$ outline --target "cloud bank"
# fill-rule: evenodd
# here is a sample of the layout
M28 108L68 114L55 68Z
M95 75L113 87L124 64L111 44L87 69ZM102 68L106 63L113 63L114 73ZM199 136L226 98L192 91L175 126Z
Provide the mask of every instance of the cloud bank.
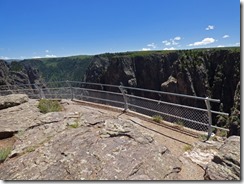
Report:
M205 38L201 41L195 42L191 44L187 45L190 46L201 46L211 44L217 41L213 38Z

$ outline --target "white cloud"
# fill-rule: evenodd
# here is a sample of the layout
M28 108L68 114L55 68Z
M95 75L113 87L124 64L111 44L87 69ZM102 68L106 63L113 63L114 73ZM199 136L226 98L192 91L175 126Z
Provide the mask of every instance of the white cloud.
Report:
M240 45L239 41L238 43L235 43L235 45L240 46Z
M142 48L142 51L147 51L151 50L151 48Z
M175 48L173 47L169 48L165 48L162 50L175 50Z
M223 45L219 45L216 47L220 48L221 47L226 47Z
M165 43L166 46L170 46L171 44L171 42L169 42Z
M177 41L176 43L174 39L171 39L171 44L174 45L178 45L179 43Z
M49 50L45 50L46 53L49 53Z
M35 57L31 57L34 59L42 58L39 56L33 56Z
M165 40L161 42L167 46L171 45L171 42L170 42L166 40Z
M229 35L225 35L221 38L229 38L230 36Z
M6 60L4 59L11 59L9 57L1 56L0 55L0 59Z
M58 56L51 54L53 55L45 55L45 57L56 57Z
M152 47L154 50L157 46L154 44L156 43L152 43L147 45L148 47Z
M212 30L216 27L212 25L207 25L209 26L205 29L208 30Z
M205 38L201 41L200 41L187 45L190 46L198 46L207 45L215 42L217 41L213 38Z
M162 43L166 46L174 45L178 45L179 43L175 41L179 41L182 39L180 38L182 37L178 36L172 39L162 41Z
M178 36L173 39L178 41L181 40L181 37Z

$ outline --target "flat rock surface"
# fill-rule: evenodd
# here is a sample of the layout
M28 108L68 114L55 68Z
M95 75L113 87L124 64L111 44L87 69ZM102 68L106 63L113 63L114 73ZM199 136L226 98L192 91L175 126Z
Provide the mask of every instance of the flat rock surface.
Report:
M9 107L13 107L14 106L19 105L28 101L28 96L24 94L11 94L13 95L0 96L0 109L5 109Z
M13 149L8 159L0 165L0 178L3 180L188 180L203 179L204 170L188 158L183 156L185 146L198 141L196 138L180 133L126 114L91 107L66 100L62 100L64 111L44 114L40 113L37 107L38 101L32 100L18 106L2 110L0 114L0 131L14 131L16 140L14 144Z
M9 131L10 132L23 131L30 127L35 126L35 125L40 123L40 121L36 119L42 114L39 111L38 107L37 109L38 101L30 99L28 103L24 103L10 108L8 108L1 110L0 117L0 133Z

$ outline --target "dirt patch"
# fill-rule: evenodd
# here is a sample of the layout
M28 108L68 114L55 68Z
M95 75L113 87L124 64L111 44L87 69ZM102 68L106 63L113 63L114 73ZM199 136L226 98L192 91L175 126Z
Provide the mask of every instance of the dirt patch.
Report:
M4 139L0 139L0 150L2 148L13 147L14 144L16 140L16 139L14 136L9 138Z

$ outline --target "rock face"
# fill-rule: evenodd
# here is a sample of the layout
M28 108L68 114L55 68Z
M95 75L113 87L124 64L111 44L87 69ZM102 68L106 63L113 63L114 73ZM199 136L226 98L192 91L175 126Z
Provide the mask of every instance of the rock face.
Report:
M158 143L153 136L140 130L131 121L122 119L118 116L114 116L101 111L96 111L76 105L69 101L62 101L65 110L62 112L57 112L41 114L37 108L37 101L33 100L29 100L29 102L13 107L2 110L0 114L0 133L9 130L19 132L15 135L17 140L9 157L4 163L0 164L0 178L4 180L175 180L179 179L179 174L182 164L164 145ZM23 117L19 115L23 113Z
M193 149L183 154L184 157L189 159L200 166L205 170L204 179L207 180L240 180L240 136L232 136L224 141L213 141L201 142L197 142L193 145Z
M1 60L0 61L0 85L4 85L8 83L9 81L10 83L9 77L8 79L9 68L7 66L5 61Z
M234 105L232 109L230 110L232 110L231 114L229 127L230 131L229 130L228 136L236 135L240 136L240 101L241 103L240 96L240 81L237 85L237 86L234 98Z
M86 73L85 81L91 82L120 85L121 83L126 86L130 86L149 89L193 95L207 97L205 96L221 100L221 104L215 103L211 104L213 110L218 110L222 109L225 112L230 113L234 103L234 98L238 83L240 79L240 50L235 51L226 49L214 50L195 50L173 52L162 54L156 52L143 55L131 55L127 53L121 54L113 54L99 55L93 58L91 63ZM206 107L203 101L202 102L181 98L162 95L160 98L166 101L201 107ZM158 101L160 96L141 92L134 92L138 95L158 99ZM217 122L217 117L213 116L215 125ZM222 126L227 126L227 120Z
M212 160L217 153L219 149L223 143L214 141L203 142L199 141L200 142L196 142L193 146L193 149L190 151L184 153L184 157L188 158L193 162L197 164L203 168L204 170L208 167L207 166Z
M44 82L42 79L38 70L29 66L21 64L20 62L13 62L10 64L2 60L0 60L0 93L2 95L7 95L13 93L15 93L14 90L19 89L35 89L37 88L33 85L29 85L31 84L35 84L39 86L40 87L45 87ZM10 88L6 85L19 85L18 89L17 86L11 86ZM12 90L10 91L1 91L2 90ZM25 91L22 92L25 93Z
M214 157L212 161L207 166L205 176L204 176L206 180L240 180L240 137L238 136L230 136L220 148L217 153Z
M13 94L15 95L0 96L0 110L2 109L6 109L6 108L15 106L19 105L28 101L28 96L24 94Z

